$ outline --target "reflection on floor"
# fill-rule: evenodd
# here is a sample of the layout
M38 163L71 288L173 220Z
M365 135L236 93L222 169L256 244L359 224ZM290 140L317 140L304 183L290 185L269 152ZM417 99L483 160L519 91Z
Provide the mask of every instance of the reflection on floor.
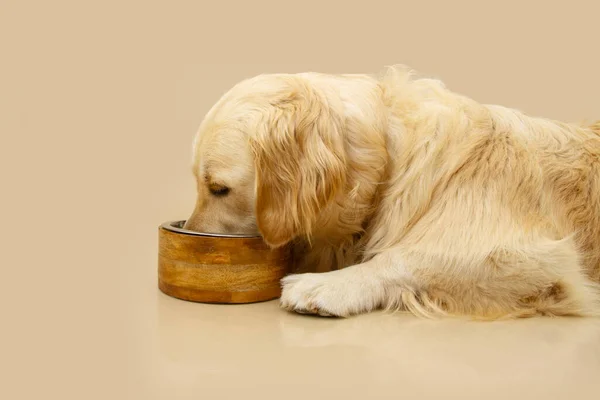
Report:
M155 327L143 349L149 382L156 397L167 398L174 393L205 399L255 398L268 399L399 399L436 398L511 399L599 399L600 392L600 319L543 318L496 322L473 322L447 319L436 321L418 319L410 315L377 313L346 319L334 319L296 315L282 311L276 301L247 305L211 305L191 303L174 299L155 291L148 300L156 305L149 317Z

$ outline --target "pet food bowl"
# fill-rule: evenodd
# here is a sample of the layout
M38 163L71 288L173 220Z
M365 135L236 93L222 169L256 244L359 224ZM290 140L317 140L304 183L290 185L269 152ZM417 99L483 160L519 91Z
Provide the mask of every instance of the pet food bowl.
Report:
M270 249L259 236L203 233L183 229L184 221L173 221L162 224L159 229L158 285L161 291L170 296L189 301L209 303L249 303L270 300L280 297L281 293L280 279L291 269L291 252L289 247Z

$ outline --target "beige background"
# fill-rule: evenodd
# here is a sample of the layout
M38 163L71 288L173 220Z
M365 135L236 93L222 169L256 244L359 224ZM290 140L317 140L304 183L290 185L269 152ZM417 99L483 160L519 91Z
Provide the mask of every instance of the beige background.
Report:
M569 121L600 119L599 3L590 1L548 2L406 2L212 1L0 1L0 152L2 228L0 358L0 398L133 398L221 398L203 393L200 371L183 368L182 360L160 353L160 342L178 339L170 334L195 327L198 307L178 309L177 324L171 320L171 306L156 292L156 227L163 221L186 217L193 206L195 189L189 166L191 140L204 114L223 92L239 80L259 73L314 71L337 73L378 72L385 65L402 63L444 80L450 88L484 102L518 108L531 114ZM235 310L240 341L248 334L243 312ZM314 379L310 360L305 358L306 372ZM260 394L247 390L246 397Z

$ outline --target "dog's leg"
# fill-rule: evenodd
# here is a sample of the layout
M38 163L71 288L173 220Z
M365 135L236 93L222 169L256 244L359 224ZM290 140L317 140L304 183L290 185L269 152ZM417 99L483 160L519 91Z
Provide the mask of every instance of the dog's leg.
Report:
M344 317L374 310L387 303L389 290L397 291L410 286L411 282L411 276L398 257L391 253L381 253L369 261L339 270L325 273L310 273L291 275L282 280L283 290L281 300L282 308L301 313L316 314L326 316L337 316Z
M337 271L317 274L312 273L292 275L283 279L282 307L289 310L304 313L344 317L371 311L382 307L407 310L417 315L428 317L439 315L468 315L476 318L493 319L509 316L531 316L536 314L555 315L597 315L600 311L600 286L592 282L583 275L571 241L541 241L538 245L494 252L478 261L468 261L446 260L435 256L392 249L377 255L369 261Z

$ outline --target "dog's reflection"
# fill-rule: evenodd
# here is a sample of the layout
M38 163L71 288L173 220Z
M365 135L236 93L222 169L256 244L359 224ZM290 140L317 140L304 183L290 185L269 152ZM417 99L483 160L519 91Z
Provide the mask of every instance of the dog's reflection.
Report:
M218 382L220 374L246 374L261 380L266 372L282 382L290 381L299 374L305 379L319 379L324 375L350 370L350 374L366 374L380 380L431 379L460 380L502 376L507 383L512 375L517 382L536 371L546 371L545 379L585 379L585 374L572 375L570 366L578 364L577 371L586 370L591 374L600 367L600 321L596 319L574 318L543 318L489 322L474 322L456 319L426 320L402 313L376 313L345 319L300 316L280 310L277 301L245 305L211 305L191 303L170 298L161 294L158 299L159 356L163 361L210 375Z

